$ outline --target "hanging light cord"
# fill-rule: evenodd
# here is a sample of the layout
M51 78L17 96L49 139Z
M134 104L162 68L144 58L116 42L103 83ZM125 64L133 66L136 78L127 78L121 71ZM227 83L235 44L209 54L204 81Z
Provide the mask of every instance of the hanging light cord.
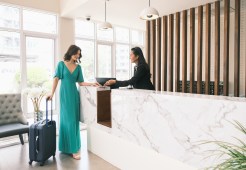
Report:
M105 1L105 23L106 21L106 0Z
M149 8L150 6L150 0L149 1Z

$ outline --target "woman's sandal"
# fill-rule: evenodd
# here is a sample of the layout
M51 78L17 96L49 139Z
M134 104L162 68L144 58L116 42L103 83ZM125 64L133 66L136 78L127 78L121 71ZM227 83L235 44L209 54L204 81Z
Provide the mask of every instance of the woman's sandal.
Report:
M80 154L78 153L74 154L72 154L72 157L77 160L80 160L81 158Z

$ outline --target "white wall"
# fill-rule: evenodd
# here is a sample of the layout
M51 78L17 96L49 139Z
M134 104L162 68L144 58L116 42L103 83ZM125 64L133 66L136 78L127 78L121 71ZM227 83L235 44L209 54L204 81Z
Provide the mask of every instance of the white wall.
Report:
M58 55L59 53L61 61L66 51L71 44L74 44L75 39L74 36L74 23L73 19L64 18L60 18L60 36L59 40L60 48Z

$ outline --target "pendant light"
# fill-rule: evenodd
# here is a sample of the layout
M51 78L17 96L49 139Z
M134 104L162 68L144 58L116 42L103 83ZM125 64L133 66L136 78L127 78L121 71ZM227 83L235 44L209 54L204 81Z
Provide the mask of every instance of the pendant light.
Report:
M108 22L107 23L106 18L107 12L106 14L107 10L106 4L107 2L106 1L110 1L109 0L105 0L105 16L105 21L104 22L99 24L99 29L102 30L108 30L112 29L112 25Z
M150 7L150 0L149 1L149 7L144 9L141 13L140 18L140 19L147 20L153 20L158 18L159 16L159 15L158 11L154 8Z

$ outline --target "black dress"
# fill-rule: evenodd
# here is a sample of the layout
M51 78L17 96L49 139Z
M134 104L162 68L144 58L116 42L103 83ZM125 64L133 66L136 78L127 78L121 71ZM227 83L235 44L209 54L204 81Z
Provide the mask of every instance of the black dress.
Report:
M134 88L139 89L155 90L155 89L150 79L151 77L149 66L146 64L142 64L138 66L135 66L134 69L134 76L129 80L123 81L119 81L117 80L115 85L113 86L117 88L120 87L124 87L129 85L133 85Z

